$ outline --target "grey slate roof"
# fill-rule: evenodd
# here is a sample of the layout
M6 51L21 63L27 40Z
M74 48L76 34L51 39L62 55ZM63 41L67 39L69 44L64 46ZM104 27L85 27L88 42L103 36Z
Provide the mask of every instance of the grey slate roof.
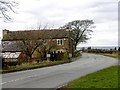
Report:
M9 41L8 40L9 44L4 44L2 48L2 51L5 52L14 52L19 51L17 52L22 51L23 51L21 47L20 49L20 45L21 45L23 44L19 41Z

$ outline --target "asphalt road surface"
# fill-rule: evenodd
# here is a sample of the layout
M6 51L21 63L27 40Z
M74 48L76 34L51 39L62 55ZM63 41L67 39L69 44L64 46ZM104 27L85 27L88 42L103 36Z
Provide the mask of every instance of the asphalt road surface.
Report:
M5 74L2 75L2 83L0 83L0 84L2 87L3 88L56 88L70 81L78 78L85 75L102 69L110 66L118 64L118 60L113 58L108 57L100 55L90 54L84 53L83 52L82 57L75 61L70 63L59 65L48 67L38 69L23 71L11 73Z

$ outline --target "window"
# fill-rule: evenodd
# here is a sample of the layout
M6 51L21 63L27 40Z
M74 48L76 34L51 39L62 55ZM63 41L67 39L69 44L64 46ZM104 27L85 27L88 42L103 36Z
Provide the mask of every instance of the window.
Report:
M57 45L63 45L63 39L57 39Z

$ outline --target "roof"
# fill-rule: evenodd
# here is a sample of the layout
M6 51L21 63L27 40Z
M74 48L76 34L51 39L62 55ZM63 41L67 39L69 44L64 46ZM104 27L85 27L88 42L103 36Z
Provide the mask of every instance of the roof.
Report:
M19 47L24 44L21 43L23 42L17 41L6 41L10 43L7 44L3 44L2 51L3 52L12 52L13 51L14 52L19 51L17 52L23 51L22 48Z
M12 40L10 41L15 40L20 40L24 39L28 40L32 40L36 39L34 40L39 39L48 39L53 38L51 39L56 38L65 38L69 37L68 31L65 29L48 29L44 30L33 30L19 31L10 31L5 35L3 37L2 41L8 41Z

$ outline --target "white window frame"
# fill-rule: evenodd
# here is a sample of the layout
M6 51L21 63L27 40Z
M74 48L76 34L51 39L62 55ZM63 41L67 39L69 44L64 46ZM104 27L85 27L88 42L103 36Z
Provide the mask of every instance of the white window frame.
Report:
M57 45L64 45L64 40L62 39L57 39Z

